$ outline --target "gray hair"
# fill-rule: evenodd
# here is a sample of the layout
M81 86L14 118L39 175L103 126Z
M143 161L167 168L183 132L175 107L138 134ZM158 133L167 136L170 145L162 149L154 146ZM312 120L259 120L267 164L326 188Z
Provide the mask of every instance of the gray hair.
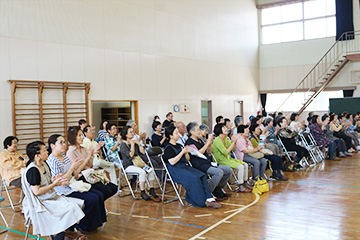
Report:
M126 126L130 126L131 127L133 123L134 125L135 121L133 120L129 120L126 125Z
M186 126L189 137L190 135L191 137L191 132L189 131L194 131L196 126L199 126L197 122L191 122Z
M237 115L234 119L234 122L235 126L241 125L240 124L242 120L242 117L238 115L238 117Z
M199 126L200 130L204 131L205 130L209 130L209 128L206 124L202 124Z

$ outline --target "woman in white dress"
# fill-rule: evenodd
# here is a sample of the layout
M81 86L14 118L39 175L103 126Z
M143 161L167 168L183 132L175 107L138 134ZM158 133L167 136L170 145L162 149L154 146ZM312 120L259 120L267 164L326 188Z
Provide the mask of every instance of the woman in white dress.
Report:
M33 224L33 234L44 236L56 235L54 239L64 239L65 235L64 231L72 226L82 219L85 216L78 204L70 201L65 197L58 196L53 188L59 186L63 186L67 184L67 180L62 178L62 175L51 177L50 169L45 161L48 157L48 154L44 142L36 141L27 145L26 152L29 158L26 169L23 173L22 180L22 186L25 196L23 203L23 210L26 221L25 225ZM57 223L55 224L48 224L50 223Z

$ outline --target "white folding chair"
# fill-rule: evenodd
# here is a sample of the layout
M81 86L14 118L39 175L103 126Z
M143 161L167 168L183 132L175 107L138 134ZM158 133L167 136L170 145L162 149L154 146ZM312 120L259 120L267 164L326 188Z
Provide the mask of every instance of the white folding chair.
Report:
M310 145L307 140L305 135L301 132L299 132L300 139L301 141L301 145L309 152L310 156L314 163L314 164L318 163L317 158L315 155L318 147L317 145ZM305 161L309 166L309 164L306 159Z
M278 141L280 142L282 149L283 153L285 156L286 157L287 157L289 161L294 162L294 161L291 157L292 154L295 157L297 153L295 152L297 151L288 151L282 141L280 137L278 137Z
M8 208L11 207L14 211L18 212L22 210L20 209L16 209L15 207L20 205L22 201L23 197L23 193L22 188L20 192L20 197L19 202L18 202L14 204L11 198L10 194L10 190L17 189L14 187L7 186L7 185L4 179L2 177L1 182L1 186L0 197L2 197L2 192L5 191L8 197L10 204L11 205L5 205L7 206L0 207L0 209Z
M170 181L176 194L176 196L172 199L164 202L162 203L166 204L179 200L182 206L187 206L189 205L185 205L181 197L181 191L182 187L181 185L174 182L168 169L166 165L161 155L161 157L160 158L165 169L166 173L163 185L162 192L162 199L164 199L165 193L169 193L167 192L166 191L166 187L167 179L169 178Z
M163 174L165 170L163 166L161 167L154 167L154 166L151 160L151 156L158 156L160 159L162 154L162 149L159 147L150 147L146 149L145 148L145 153L147 157L150 167L154 169L154 171L162 171L162 173L161 180L158 178L156 174L155 173L155 178L161 191L162 191L162 186L161 182L162 178L163 180Z
M232 177L236 180L233 182L232 183L230 179L230 184L228 181L227 184L227 185L230 191L235 191L238 189L236 188L234 189L230 186L233 184L239 184L239 181L236 175L236 169L231 168L232 172L231 170L231 176L230 178ZM212 158L214 162L218 163L214 155L211 153ZM234 156L236 156L235 153Z

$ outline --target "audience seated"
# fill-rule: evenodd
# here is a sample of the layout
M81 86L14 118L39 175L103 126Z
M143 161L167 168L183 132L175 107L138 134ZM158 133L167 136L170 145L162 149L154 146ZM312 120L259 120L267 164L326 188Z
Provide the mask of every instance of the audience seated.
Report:
M199 127L200 131L200 135L199 139L201 139L204 143L207 142L209 131L209 127L205 124L201 124ZM210 152L207 153L211 154L211 150Z
M126 125L130 127L134 130L134 136L133 140L139 140L140 144L144 146L145 148L146 146L146 132L140 132L140 134L135 133L138 131L138 127L135 121L133 120L129 120Z
M137 158L143 159L141 160L145 162L147 161L145 154L145 148L140 144L139 140L134 140L134 130L129 126L125 126L121 132L121 136L123 140L120 146L120 150L123 158L123 165L126 172L135 172L139 174L139 184L141 192L141 197L147 201L152 199L146 194L145 189L145 182L147 177L149 181L150 189L149 193L153 198L152 200L156 202L161 202L161 200L156 194L154 188L154 183L155 177L154 170L147 166L143 167L135 166L133 161Z
M290 117L290 121L291 121L290 125L289 125L291 130L293 131L300 132L304 130L305 128L305 122L303 121L304 122L299 122L299 114L295 113L292 113Z
M303 167L298 163L303 159L301 158L306 157L307 159L310 155L308 151L304 148L296 144L296 138L298 134L296 130L300 130L300 128L295 128L295 131L292 131L286 127L288 127L288 125L287 121L285 117L281 117L277 122L280 127L280 129L278 135L283 143L285 147L288 151L294 151L297 153L295 157L294 161L296 164L294 167L298 169Z
M344 132L341 125L339 124L337 120L337 116L335 114L331 114L330 117L330 122L329 126L330 131L332 131L335 137L343 139L346 145L348 153L349 152L357 152L357 149L352 142L352 141L351 137L347 136Z
M104 142L105 140L106 135L108 134L106 128L106 127L108 123L109 122L105 120L101 122L98 134L98 137L99 141Z
M121 138L120 133L118 133L117 125L113 123L109 123L106 125L107 135L105 138L105 145L106 153L108 160L109 161L113 163L116 167L120 169L121 167L121 160L119 155Z
M105 160L101 158L100 148L103 147L105 142L99 142L99 143L93 140L93 139L95 135L95 131L90 127L92 126L88 125L83 130L85 137L81 146L88 150L93 149L94 149L93 158L93 168L96 169L101 168L105 170L109 173L110 179L111 182L116 185L117 183L117 178L115 168L113 163Z
M176 124L175 125L178 130L179 139L178 139L177 143L184 147L185 146L185 142L186 142L188 138L187 134L187 130L185 124L182 122L176 122Z
M234 119L234 125L235 125L233 130L233 134L236 135L237 133L237 128L238 126L243 124L243 120L241 116L239 115L237 115Z
M170 124L174 122L173 119L173 114L174 113L170 112L166 114L166 118L163 123L162 126L164 128L168 127Z
M224 117L220 115L218 116L217 116L215 120L216 122L216 124L223 123L224 124L225 123L224 118Z
M231 137L233 133L234 130L233 125L233 124L229 118L225 118L224 121L224 123L228 131L228 137Z
M248 165L244 161L237 159L231 157L231 151L235 150L236 143L239 137L238 135L233 135L230 142L227 136L228 132L227 129L223 123L215 124L214 132L217 136L213 142L212 149L213 154L218 164L225 165L238 170L238 183L239 185L238 192L244 192L246 193L251 192L251 188L246 182L248 179ZM265 172L265 167L264 170Z
M206 174L194 168L190 167L187 163L190 159L189 153L190 151L187 146L183 147L179 144L176 143L179 139L178 129L174 125L170 125L165 129L165 133L169 143L166 147L164 153L164 160L173 180L177 183L181 184L185 188L186 192L186 201L196 207L206 207L218 208L222 205L214 199L211 194L210 190L208 186L207 178Z
M5 181L8 186L14 186L21 189L22 186L21 181L21 168L25 168L24 156L17 151L18 142L18 138L13 136L9 136L5 138L3 143L4 149L0 154L0 172L1 176Z
M339 115L339 122L344 130L345 134L351 138L357 150L360 150L359 141L358 139L359 137L358 133L354 131L354 126L352 125L352 121L350 121L351 114L349 114L349 119L346 118L346 115Z
M211 152L212 146L213 136L209 135L208 139L205 144L200 138L201 132L199 126L196 122L190 122L187 126L187 131L190 137L186 142L184 146L188 146L190 149L194 149L202 154L202 156L191 153L190 156L190 161L193 167L207 174L211 177L209 183L209 188L212 193L216 198L217 201L226 200L230 194L225 194L222 189L226 186L226 184L230 177L232 171L230 167L223 165L219 165L213 162L212 163L212 158L208 153L208 151Z
M336 144L335 142L328 139L326 139L325 130L326 132L326 125L328 124L329 120L327 119L326 118L324 122L321 122L320 117L317 115L313 115L311 118L309 127L310 131L314 138L317 144L320 148L322 150L326 147L328 148L329 160L338 160L336 157ZM338 152L341 157L345 157L344 153Z
M278 125L274 126L274 120L271 118L266 118L264 122L264 126L265 126L263 131L268 133L268 135L266 139L268 143L275 145L275 146L274 145L275 150L274 154L279 155L280 155L281 151L279 147L281 147L281 145L278 140L277 135L280 129L280 128ZM278 147L275 147L276 145Z
M78 122L79 127L82 131L88 124L87 121L84 119L80 119Z
M73 162L80 160L81 162L77 170L78 172L78 176L77 180L81 180L89 183L92 185L91 187L101 192L104 197L104 201L114 195L117 191L117 186L111 182L107 183L100 182L93 183L89 182L82 173L83 170L92 169L93 167L93 157L94 151L97 151L99 149L94 149L90 146L89 150L81 146L83 143L83 133L79 127L75 126L69 128L68 134L67 138L70 145L66 155L72 163Z
M106 216L104 202L104 197L102 193L91 187L89 191L81 192L74 191L69 185L64 186L59 186L53 187L58 195L82 199L84 203L83 211L85 215L76 226L78 230L84 233L88 233L91 231L96 229L102 225L102 223L106 222ZM49 145L48 151L50 154L46 162L50 168L51 174L54 177L62 174L62 179L69 180L71 177L78 178L78 170L82 162L79 158L72 162L66 155L65 157L66 143L64 137L58 134L55 134L50 136L48 141Z
M154 132L151 138L152 145L153 147L156 146L163 148L168 144L166 137L164 133L160 133L162 132L162 126L161 122L157 121L154 121L152 125L152 130L153 128Z
M26 222L26 225L32 224L33 232L34 235L48 236L55 235L52 239L56 240L65 238L65 231L74 225L85 216L79 205L66 199L65 197L61 197L56 194L54 187L59 186L66 186L68 183L67 179L64 179L62 174L51 177L49 166L45 162L48 157L48 153L43 142L36 141L28 144L26 148L26 153L29 158L25 172L23 173L22 184L25 196L23 202L23 211ZM75 237L82 237L78 235Z
M273 171L273 173L272 177L278 180L286 181L290 179L283 176L281 171L283 167L282 158L275 154L270 155L266 154L265 153L264 158L269 160L271 163ZM252 125L249 130L252 135L250 139L251 145L252 143L253 148L257 148L259 146L262 148L267 148L267 144L265 142L265 146L260 146L259 144L260 140L260 136L262 132L259 126L256 124L257 125ZM274 154L273 150L273 146L270 148L267 149L270 149ZM266 137L269 135L265 135Z

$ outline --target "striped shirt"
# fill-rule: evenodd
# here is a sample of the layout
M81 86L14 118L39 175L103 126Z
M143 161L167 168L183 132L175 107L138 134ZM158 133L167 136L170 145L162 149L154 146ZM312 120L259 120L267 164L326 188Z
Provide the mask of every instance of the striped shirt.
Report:
M59 159L53 155L50 155L46 161L50 169L52 177L60 174L66 174L69 169L70 169L71 165L72 164L70 160L67 156L63 155L64 159L64 162L63 162ZM54 188L57 194L60 195L65 195L65 196L70 194L75 191L68 185L64 187L60 186L57 186Z
M104 130L100 130L98 133L99 142L100 141L105 141L105 139L107 132Z

